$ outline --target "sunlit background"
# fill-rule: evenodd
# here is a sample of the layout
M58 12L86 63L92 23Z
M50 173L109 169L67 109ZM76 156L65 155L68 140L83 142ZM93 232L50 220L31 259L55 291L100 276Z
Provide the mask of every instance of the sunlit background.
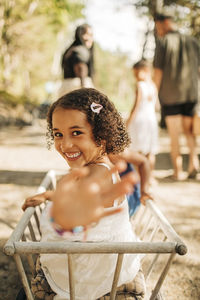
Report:
M25 116L24 109L33 112L33 107L44 102L53 102L56 98L56 91L62 79L61 65L60 63L62 54L73 40L76 27L84 22L89 23L93 28L95 44L95 75L94 82L96 88L106 93L116 105L121 112L129 112L134 98L134 80L131 70L132 65L143 56L152 60L155 46L153 14L155 10L165 4L176 13L177 21L181 30L200 37L200 0L178 0L174 1L170 0L73 0L2 0L0 4L0 33L1 37L0 54L0 81L1 119L7 119L8 110L3 104L15 108L15 116Z

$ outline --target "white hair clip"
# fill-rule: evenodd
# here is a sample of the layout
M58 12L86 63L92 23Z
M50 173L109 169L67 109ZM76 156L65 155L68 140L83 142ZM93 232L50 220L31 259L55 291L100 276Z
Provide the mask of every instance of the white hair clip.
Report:
M90 105L91 110L95 113L99 114L101 110L103 107L101 104L98 104L94 102Z

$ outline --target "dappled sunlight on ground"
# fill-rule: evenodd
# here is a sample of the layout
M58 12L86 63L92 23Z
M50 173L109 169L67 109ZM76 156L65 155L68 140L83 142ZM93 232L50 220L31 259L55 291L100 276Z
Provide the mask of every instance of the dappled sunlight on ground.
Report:
M186 244L188 248L188 254L182 257L176 256L165 282L163 286L163 293L166 300L200 300L200 235L199 231L200 225L200 207L199 203L200 181L200 177L196 180L187 180L180 182L172 181L169 177L172 173L172 169L168 151L169 147L169 140L165 130L161 130L160 135L160 143L162 151L157 158L155 174L156 180L152 187L152 190L157 204ZM0 140L1 144L0 149L0 190L1 194L0 209L0 228L1 250L6 240L9 236L22 214L21 206L25 198L34 194L46 171L52 168L60 170L67 170L67 166L63 159L52 150L47 150L45 136L45 123L40 123L33 127L26 127L20 130L16 128L6 128L1 130L0 135ZM0 252L0 271L1 277L0 300L13 300L21 285L17 271L13 259ZM187 162L187 156L183 150L185 162ZM184 144L184 139L180 142Z

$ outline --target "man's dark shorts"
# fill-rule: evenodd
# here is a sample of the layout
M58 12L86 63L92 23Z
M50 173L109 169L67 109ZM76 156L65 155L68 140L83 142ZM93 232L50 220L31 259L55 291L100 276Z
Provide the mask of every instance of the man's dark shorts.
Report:
M178 115L187 116L191 117L194 116L195 112L196 102L194 103L189 103L190 102L181 104L173 105L163 105L162 107L165 118L167 116Z

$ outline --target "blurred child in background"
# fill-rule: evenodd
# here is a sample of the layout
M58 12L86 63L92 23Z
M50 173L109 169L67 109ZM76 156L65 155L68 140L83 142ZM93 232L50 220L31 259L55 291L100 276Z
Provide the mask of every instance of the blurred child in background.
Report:
M151 67L148 61L143 59L133 65L133 72L137 82L136 89L136 95L135 102L132 109L130 114L127 120L127 125L131 138L131 144L130 148L135 151L138 151L146 156L150 163L151 169L151 182L153 178L153 173L155 162L155 155L158 149L158 127L155 109L158 97L156 87L151 77Z

